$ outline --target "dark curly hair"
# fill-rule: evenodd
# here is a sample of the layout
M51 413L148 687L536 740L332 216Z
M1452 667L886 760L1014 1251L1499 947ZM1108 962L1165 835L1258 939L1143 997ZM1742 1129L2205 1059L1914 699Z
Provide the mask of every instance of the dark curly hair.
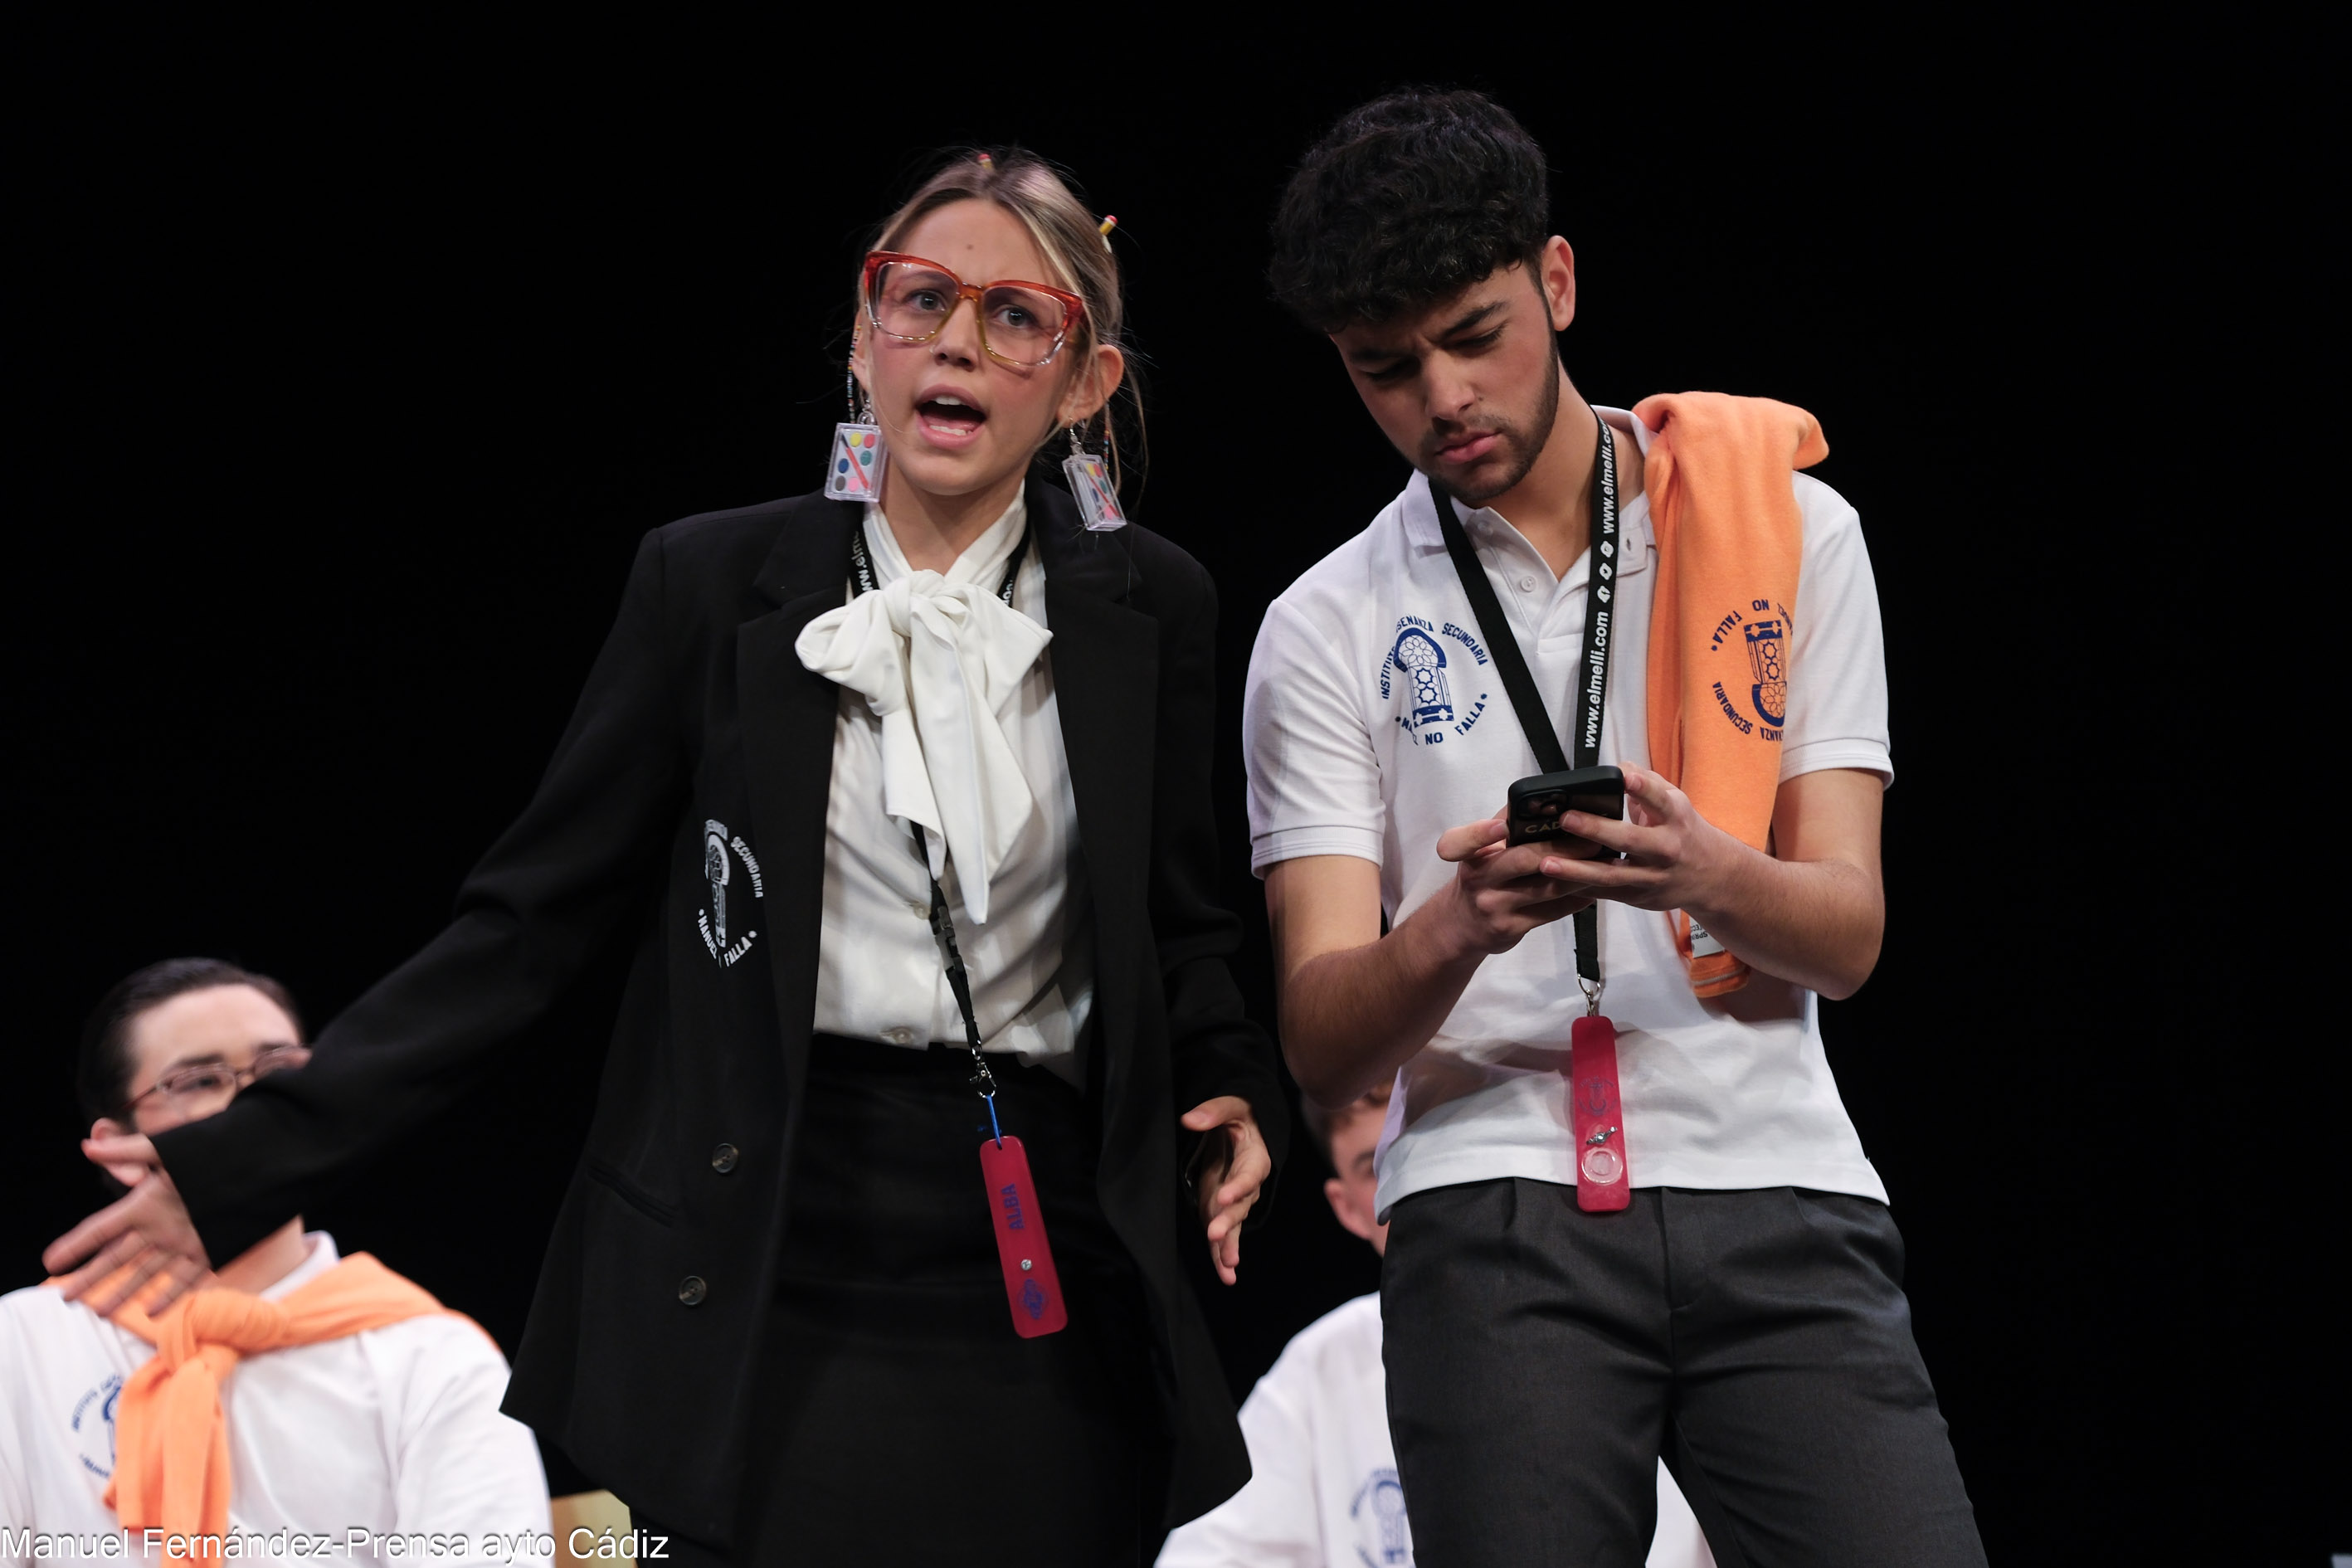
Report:
M1549 166L1542 151L1508 110L1475 91L1406 89L1389 94L1346 113L1304 159L1285 191L1272 226L1273 256L1266 274L1276 300L1312 328L1329 332L1359 322L1380 322L1451 297L1499 268L1536 258L1549 235Z

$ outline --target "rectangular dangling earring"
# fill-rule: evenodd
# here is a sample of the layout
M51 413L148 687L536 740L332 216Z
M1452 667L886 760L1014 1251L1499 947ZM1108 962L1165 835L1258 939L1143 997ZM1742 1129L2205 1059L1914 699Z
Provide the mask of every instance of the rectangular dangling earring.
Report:
M869 397L861 410L854 372L846 376L850 418L836 425L824 491L829 499L877 502L887 456L881 430L874 416Z
M1080 436L1080 427L1074 424L1070 428L1071 455L1062 464L1071 491L1078 501L1087 531L1108 531L1126 526L1129 521L1120 507L1116 484L1100 458L1085 450Z

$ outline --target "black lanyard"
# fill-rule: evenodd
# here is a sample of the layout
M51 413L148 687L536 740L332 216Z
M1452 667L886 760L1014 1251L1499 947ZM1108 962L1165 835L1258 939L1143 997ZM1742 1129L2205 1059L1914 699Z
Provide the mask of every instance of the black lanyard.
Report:
M997 1085L982 1052L982 1041L966 969L961 957L944 894L937 877L930 877L929 924L941 951L944 970L961 1014L975 1069L971 1083L989 1106L992 1128L1002 1139L993 1101ZM856 595L877 590L878 584L865 542L862 520L853 530L851 539L852 583ZM1024 532L1008 563L996 595L1011 608L1015 584L1029 545L1030 531L1025 521ZM927 838L920 824L910 824L916 847L928 873L929 865Z
M851 538L852 584L857 594L875 591L879 587L864 539L862 521L853 531ZM1024 521L1024 531L1007 565L996 595L1008 608L1012 606L1015 584L1028 547L1030 531Z
M1570 728L1574 761L1564 752L1511 626L1446 494L1431 485L1444 543L1486 641L1490 654L1542 773L1558 773L1597 765L1607 690L1619 544L1619 514L1613 447L1606 423L1601 424L1594 468L1591 540L1588 553L1588 605ZM1588 907L1572 917L1578 973L1594 998L1601 982L1595 907Z

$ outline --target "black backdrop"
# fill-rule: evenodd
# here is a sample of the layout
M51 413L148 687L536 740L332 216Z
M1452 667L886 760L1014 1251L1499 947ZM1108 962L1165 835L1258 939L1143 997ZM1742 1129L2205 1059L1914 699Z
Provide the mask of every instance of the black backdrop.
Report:
M1589 16L1592 44L1514 21L1456 58L1408 40L1339 55L1318 34L1267 22L1208 47L1206 22L1108 48L1062 16L821 20L797 37L152 26L39 38L14 115L7 721L11 994L0 1288L37 1279L37 1250L97 1198L75 1152L69 1047L83 1010L121 973L171 953L226 954L285 978L321 1022L434 932L466 868L527 797L610 616L635 539L668 518L813 489L837 405L848 286L862 235L945 143L1022 142L1071 165L1118 229L1150 391L1153 465L1136 513L1202 558L1223 591L1221 794L1229 899L1252 922L1239 970L1260 1017L1273 1013L1233 733L1243 668L1265 603L1392 495L1405 471L1362 416L1328 351L1263 301L1263 222L1291 159L1340 109L1399 80L1444 79L1496 90L1552 153L1557 223L1579 251L1581 316L1564 342L1572 374L1597 402L1692 386L1771 395L1818 413L1836 452L1819 472L1861 508L1886 612L1898 782L1888 799L1889 933L1879 974L1825 1022L1839 1081L1906 1230L1916 1323L1995 1561L2317 1561L2352 1540L2342 1493L2341 1161L2328 1156L2326 1095L2243 1097L2235 1046L2325 1027L2261 1022L2263 992L2301 977L2230 936L2243 915L2179 857L2197 837L2184 717L2219 711L2221 676L2182 641L2196 618L2197 508L2244 481L2199 477L2190 459L2239 446L2201 412L2231 322L2207 302L2286 286L2292 261L2246 269L2196 236L2260 241L2224 106L2145 66L2082 90L2083 55L2017 57L1924 32L1865 58L1738 40L1713 66ZM600 978L490 1068L471 1097L310 1219L406 1271L512 1344L586 1117L613 994ZM1237 1392L1316 1314L1375 1283L1373 1258L1328 1221L1312 1154L1301 1152L1233 1292L1202 1284Z

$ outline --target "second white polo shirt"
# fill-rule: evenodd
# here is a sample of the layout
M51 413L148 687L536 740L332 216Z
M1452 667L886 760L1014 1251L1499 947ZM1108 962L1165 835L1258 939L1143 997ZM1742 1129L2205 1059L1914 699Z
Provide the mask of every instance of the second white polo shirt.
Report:
M1434 853L1444 829L1496 815L1511 781L1538 771L1444 548L1428 481L1417 474L1370 527L1309 570L1269 607L1249 668L1244 721L1254 868L1308 855L1350 854L1379 865L1384 910L1401 921L1454 874ZM1843 1106L1824 1053L1812 992L1761 973L1733 996L1705 1003L1692 995L1664 915L1604 902L1599 922L1608 1014L1616 1024L1633 1184L1722 1189L1792 1185L1885 1199L1885 1192ZM1513 1176L1574 1184L1563 1078L1571 1022L1585 1010L1575 979L1571 921L1561 920L1485 963L1431 1044L1401 1071L1380 1153L1379 1211L1424 1188ZM1891 774L1881 625L1874 583L1855 510L1826 485L1797 475L1804 549L1793 623L1781 778L1833 767ZM1538 552L1497 512L1462 513L1557 726L1566 724L1586 605L1586 560L1557 580ZM1644 661L1656 557L1645 497L1622 507L1624 557L1600 760L1647 765ZM1649 433L1622 410L1599 412L1646 449Z

